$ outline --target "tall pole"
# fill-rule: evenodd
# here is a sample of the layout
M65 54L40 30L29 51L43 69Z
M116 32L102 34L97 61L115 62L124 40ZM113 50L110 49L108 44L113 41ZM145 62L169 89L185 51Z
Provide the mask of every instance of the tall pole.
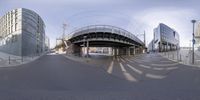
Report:
M64 39L66 27L68 25L64 23L63 26L63 32L62 39Z
M194 29L196 21L197 20L193 20L191 21L193 24L193 31L192 36L193 34L192 45L192 64L194 64L194 46L195 42L194 35Z
M144 30L144 43L146 47L146 34Z

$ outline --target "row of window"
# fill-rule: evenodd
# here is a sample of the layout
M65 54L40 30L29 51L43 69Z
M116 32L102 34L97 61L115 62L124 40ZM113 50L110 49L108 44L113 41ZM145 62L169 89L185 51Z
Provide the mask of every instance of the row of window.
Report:
M17 36L18 35L13 35L10 37L8 37L4 39L0 40L0 46L5 45L6 45L17 42L18 41Z

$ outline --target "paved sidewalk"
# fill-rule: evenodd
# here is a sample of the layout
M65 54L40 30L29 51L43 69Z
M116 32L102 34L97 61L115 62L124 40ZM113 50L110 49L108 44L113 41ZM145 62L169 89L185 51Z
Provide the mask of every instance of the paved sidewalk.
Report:
M196 50L194 54L195 54L194 60L194 64L192 64L192 51L188 49L180 49L182 50L175 51L165 52L159 53L160 55L171 60L181 63L187 65L200 67L200 51L198 51Z
M27 63L35 60L41 56L28 57L25 57L17 56L5 53L1 52L0 53L0 67L8 67L15 66Z

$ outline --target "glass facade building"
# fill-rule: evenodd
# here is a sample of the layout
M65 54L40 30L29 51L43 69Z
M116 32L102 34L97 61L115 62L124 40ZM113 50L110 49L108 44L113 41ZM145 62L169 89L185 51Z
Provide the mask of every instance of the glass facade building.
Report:
M154 40L154 50L156 51L163 52L175 50L179 49L180 45L179 47L179 34L173 29L166 25L162 23L160 23L157 28L154 29L154 37L153 42Z
M11 54L19 56L32 56L39 55L43 53L45 48L45 25L42 19L38 14L31 10L23 8L19 8L8 12L3 16L0 19L0 51Z

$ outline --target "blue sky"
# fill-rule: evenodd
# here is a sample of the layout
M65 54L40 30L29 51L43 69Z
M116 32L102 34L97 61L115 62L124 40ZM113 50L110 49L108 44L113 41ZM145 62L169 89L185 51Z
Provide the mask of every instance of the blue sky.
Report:
M145 29L146 33L147 39L148 44L153 38L153 29L160 23L164 23L174 29L179 33L180 37L180 46L189 46L190 41L192 37L192 25L190 21L191 19L195 19L200 20L200 9L199 5L200 1L196 0L0 0L0 16L3 16L6 12L16 8L27 8L32 10L38 13L43 19L46 25L46 33L49 37L51 41L51 47L55 47L55 39L60 36L61 36L62 32L62 24L65 23L67 24L67 33L69 33L73 30L79 28L83 26L98 24L105 24L112 25L123 28L135 34L141 34ZM142 39L144 37L138 37Z

